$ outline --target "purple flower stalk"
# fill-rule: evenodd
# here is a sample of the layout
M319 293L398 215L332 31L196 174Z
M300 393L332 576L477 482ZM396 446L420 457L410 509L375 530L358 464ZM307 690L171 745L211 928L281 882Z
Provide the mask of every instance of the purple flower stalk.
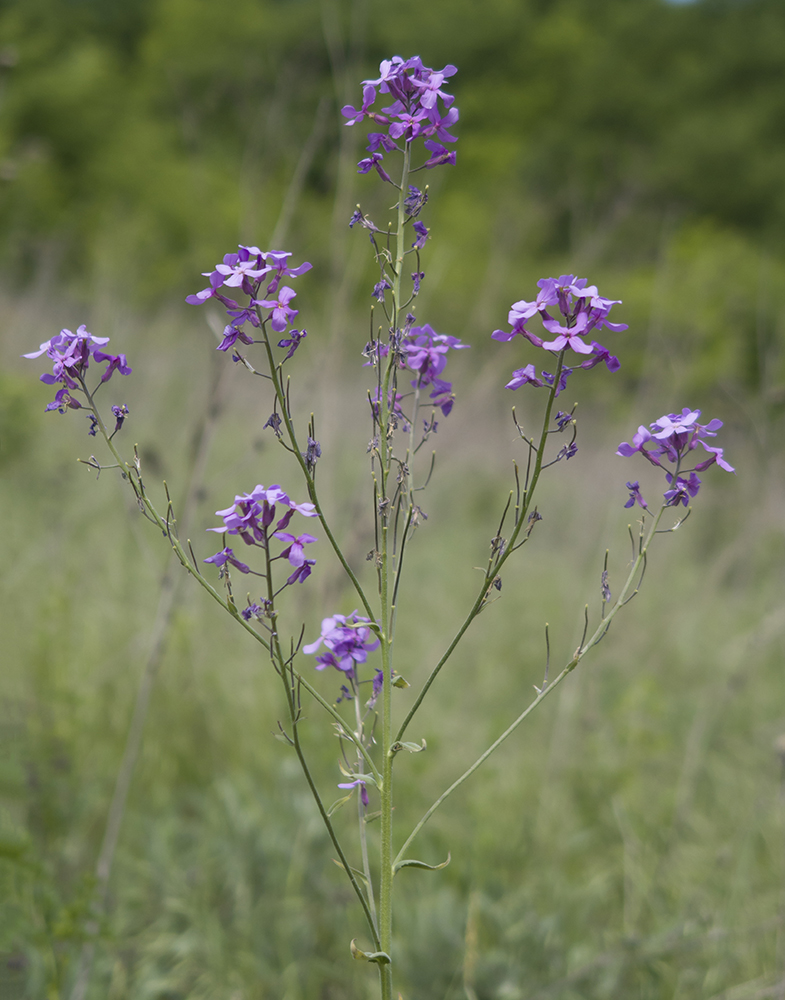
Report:
M586 279L563 275L558 278L541 279L538 284L540 290L534 301L522 300L513 304L508 317L511 331L497 330L492 333L493 339L505 342L520 334L534 346L556 353L568 349L585 357L580 367L590 369L603 361L612 373L620 367L619 360L597 341L585 342L591 331L606 327L614 332L627 329L626 324L611 323L608 319L611 308L621 300L611 300L600 296L595 286L588 286ZM553 338L547 340L530 330L527 326L535 316L540 316L543 328ZM555 316L557 310L561 315Z
M380 76L375 80L363 81L363 97L360 109L347 104L342 110L347 125L355 125L368 118L378 125L387 127L387 132L371 132L367 149L371 156L360 161L358 171L364 174L374 168L384 181L394 183L381 164L384 155L379 149L389 152L400 151L400 141L408 144L421 137L429 156L414 170L455 163L456 153L448 150L444 143L453 143L457 139L448 131L459 119L458 109L454 107L454 97L444 89L448 79L458 71L451 64L438 71L425 66L419 56L404 60L397 56L380 64ZM374 110L378 94L389 94L394 102L380 110ZM407 214L414 217L422 206L411 196L411 188L408 200L414 209Z
M91 360L99 363L109 362L101 377L101 382L107 382L116 370L123 375L131 374L131 369L124 354L112 355L101 350L109 341L109 337L94 337L82 324L75 333L65 329L45 343L40 344L39 350L22 355L28 359L35 359L44 354L52 361L52 373L43 373L39 379L47 385L61 384L62 388L58 391L53 401L46 406L47 411L58 409L62 414L68 409L79 409L82 404L70 394L74 391L81 391L81 385L87 373Z
M237 340L250 346L254 341L242 328L246 322L257 328L263 324L257 309L271 309L266 321L276 333L284 332L298 312L289 305L296 294L288 285L278 289L283 277L297 277L311 269L312 265L307 262L292 268L288 262L291 251L262 251L257 247L239 246L237 253L227 254L212 272L203 272L209 279L209 287L186 297L188 304L201 305L211 299L221 301L231 322L225 327L222 341L217 350L225 351L234 346ZM250 300L243 305L221 293L220 288L240 289ZM285 345L291 348L285 360L291 357L305 332L293 331ZM265 278L267 282L264 297L258 297Z
M616 454L622 457L631 457L639 452L651 464L663 470L670 488L664 493L665 506L688 505L690 499L697 495L701 482L696 473L704 470L715 463L726 471L736 472L724 458L723 449L706 443L706 438L715 437L717 432L723 426L722 421L714 419L704 426L698 423L701 411L685 408L679 413L667 414L650 424L650 430L641 424L632 439L632 443L624 442L620 444ZM709 456L688 468L683 468L699 444ZM646 507L639 497L638 482L626 484L632 495L625 506L632 506L635 501Z
M287 544L282 552L276 557L288 560L294 571L286 581L286 585L304 581L310 574L315 561L304 557L304 545L317 541L311 534L292 535L286 531L293 514L298 513L306 517L318 516L313 504L300 504L293 502L278 484L267 488L258 484L251 493L236 496L233 505L216 513L224 522L223 526L205 529L212 532L239 535L245 544L268 550L272 536ZM249 568L236 560L230 547L203 561L213 563L221 568L228 562L244 573L250 572Z
M355 665L366 662L368 653L377 649L381 643L369 627L369 619L358 615L356 609L348 616L337 614L323 620L321 626L321 635L316 641L303 647L303 652L308 655L314 654L323 643L327 651L316 658L316 670L322 670L330 666L355 678Z

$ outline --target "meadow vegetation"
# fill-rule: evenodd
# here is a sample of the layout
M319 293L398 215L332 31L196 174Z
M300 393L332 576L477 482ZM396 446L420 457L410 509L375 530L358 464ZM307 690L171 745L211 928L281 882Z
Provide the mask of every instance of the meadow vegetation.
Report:
M613 453L636 427L686 403L725 421L723 445L738 475L708 477L688 523L656 544L641 592L564 686L428 824L417 854L447 869L399 875L396 943L402 996L430 1000L764 1000L785 990L785 710L782 699L785 468L780 440L785 402L785 172L785 14L776 0L704 0L677 8L656 0L592 0L459 2L384 6L376 0L237 0L231 14L208 0L9 0L0 7L0 295L0 507L5 513L0 690L0 998L67 998L73 985L109 802L150 643L170 555L111 472L96 475L75 461L95 447L79 414L43 414L49 395L21 354L79 322L127 353L135 373L123 388L151 490L165 478L180 499L198 462L188 533L200 557L213 552L204 530L232 494L285 477L282 451L261 428L271 409L262 391L216 351L216 318L181 304L205 271L239 242L279 244L314 263L312 287L298 289L310 332L296 367L296 408L320 414L321 490L361 573L368 573L366 406L359 353L368 337L366 240L345 226L358 199L368 211L385 200L353 172L358 137L339 127L338 109L390 51L459 65L454 88L462 112L458 166L434 181L428 224L438 236L417 312L473 347L451 363L459 402L437 433L439 456L410 558L398 670L417 687L469 603L519 454L508 406L526 420L528 403L501 388L516 363L489 335L543 274L586 274L621 305L620 374L569 387L580 399L579 455L549 471L538 505L544 521L444 673L414 728L429 748L400 767L411 792L397 806L410 822L508 723L542 680L546 620L555 664L568 660L582 635L584 603L596 605L606 545L613 588L629 561L624 461ZM273 737L286 710L267 661L187 579L178 586L99 930L90 1000L302 1000L372 996L376 981L347 952L361 928L358 912L289 750ZM312 640L326 608L355 606L326 553L297 609ZM335 738L307 721L302 728L326 797L337 779ZM334 697L331 678L315 675L325 698Z

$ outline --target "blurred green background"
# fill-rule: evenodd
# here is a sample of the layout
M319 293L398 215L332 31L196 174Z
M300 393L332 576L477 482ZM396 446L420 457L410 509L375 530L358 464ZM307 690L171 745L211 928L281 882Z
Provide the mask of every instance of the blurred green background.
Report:
M357 201L382 225L391 197L374 178L355 175L365 130L343 128L339 110L392 53L459 67L452 88L461 112L457 167L432 173L420 319L473 345L451 363L459 403L439 428L437 472L422 504L430 516L412 544L397 666L414 687L398 694L403 712L470 601L506 492L516 446L508 405L534 420L536 399L501 387L529 357L489 339L517 298L533 298L538 277L570 271L596 282L631 329L609 341L623 368L575 375L568 391L580 400L580 455L549 473L538 507L545 519L439 683L410 736L428 739L428 752L399 762L397 819L402 831L508 723L542 678L544 621L550 622L554 664L567 661L580 638L584 602L596 613L605 547L617 588L628 558L624 479L647 475L612 454L637 426L685 404L725 421L722 442L738 476L709 469L689 523L656 546L643 589L600 647L500 754L438 813L417 843L417 857L454 861L443 872L401 873L397 916L398 984L406 1000L751 999L785 996L785 801L778 738L785 730L783 682L785 327L785 8L780 0L498 0L384 4L374 0L4 0L0 4L0 489L4 516L0 696L0 998L68 998L73 984L106 816L138 686L149 654L167 552L110 473L95 477L74 460L95 448L80 414L42 414L51 391L36 381L42 366L18 358L63 327L87 326L127 354L135 372L120 388L132 413L123 442L138 442L152 491L166 477L180 503L195 468L190 533L200 558L213 552L202 531L237 492L281 480L301 499L284 455L261 429L271 409L263 390L213 350L220 316L182 304L209 269L239 242L286 248L315 267L296 287L307 340L292 366L296 410L319 415L323 499L361 573L370 540L365 383L359 363L375 274L364 235L346 227ZM90 1000L245 1000L373 997L375 972L349 960L348 943L363 927L295 763L272 735L285 711L276 682L254 647L186 580L170 625L99 932ZM322 615L355 607L323 545L316 572L291 608L291 629L315 638ZM313 712L303 730L328 802L338 777L335 741ZM318 676L325 697L335 696L335 678ZM352 836L350 809L337 822Z

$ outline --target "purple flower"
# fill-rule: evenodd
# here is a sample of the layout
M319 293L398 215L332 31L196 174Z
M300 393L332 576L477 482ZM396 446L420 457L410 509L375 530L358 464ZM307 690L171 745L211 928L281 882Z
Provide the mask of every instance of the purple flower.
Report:
M428 323L421 326L412 327L401 345L401 352L409 369L419 375L418 379L412 382L413 386L429 384L442 373L446 364L446 356L449 350L466 349L471 345L463 345L458 338L436 333Z
M299 331L295 329L289 331L288 337L283 339L278 342L278 347L283 348L288 347L289 349L283 360L288 360L292 357L299 346L301 341L308 335L306 330Z
M116 419L116 422L113 434L118 432L122 426L129 413L128 407L124 405L112 405L111 410Z
M132 369L128 366L125 354L113 355L106 354L100 351L96 350L93 355L94 359L100 362L109 360L109 364L100 381L104 382L108 381L115 370L119 370L120 374L127 375L131 373Z
M56 409L62 414L66 413L66 409L80 409L82 404L71 396L67 387L64 387L57 392L54 400L45 406L45 412Z
M281 531L275 531L275 537L282 541L291 543L281 553L281 558L286 558L293 567L298 568L304 565L306 561L304 553L304 545L310 543L317 541L318 539L311 535L306 533L299 536L295 536L289 533Z
M283 251L268 251L262 254L268 265L267 270L275 274L267 285L267 292L270 296L275 293L282 277L297 277L312 269L312 263L306 262L293 268L288 265L287 259L292 256L291 252Z
M362 804L366 809L369 803L369 799L366 788L366 782L361 779L356 779L355 781L344 783L339 783L337 787L344 789L351 789L356 787L360 787L360 793Z
M455 151L450 151L440 143L427 139L424 143L425 147L431 150L431 157L424 163L424 168L431 169L437 166L446 164L455 166L457 155Z
M41 381L49 385L61 383L62 387L57 393L55 399L45 407L47 411L57 409L62 413L67 409L81 408L81 403L71 395L72 390L78 390L88 370L91 359L97 362L110 362L100 381L106 382L117 369L123 376L132 373L124 354L113 356L100 350L109 342L109 338L95 337L87 331L85 325L80 325L76 333L65 329L45 343L41 344L38 350L24 355L27 359L36 359L45 353L52 362L52 373L45 373L40 376Z
M447 150L441 143L457 141L448 131L459 119L459 112L453 105L454 97L444 90L446 82L457 70L451 64L438 71L426 67L418 56L405 60L396 55L380 64L380 75L377 79L364 81L362 105L359 109L347 104L341 111L348 120L346 124L355 125L367 117L379 125L387 126L387 132L370 132L368 149L373 156L358 163L359 172L366 173L374 167L384 180L391 181L379 164L381 158L377 151L381 147L388 152L398 148L397 142L402 140L408 144L419 137L435 136L438 142L427 138L425 145L431 154L428 161L415 169L455 162L455 153ZM378 93L391 95L394 103L382 108L381 113L372 110Z
M560 374L559 381L555 394L556 398L566 387L567 378L572 374L573 369L565 365L563 366ZM552 387L553 384L554 376L551 374L543 370L541 376L544 382Z
M393 183L393 181L381 165L383 159L383 155L375 151L371 156L358 162L358 173L367 174L371 169L375 169L381 178L386 182Z
M292 574L287 579L287 585L292 585L297 582L303 583L311 574L312 568L315 564L315 560L305 559L302 565L296 568Z
M365 148L370 152L376 152L381 146L386 152L391 152L399 148L393 139L384 133L369 133L368 138L370 140L369 145Z
M373 287L372 297L376 298L380 303L384 302L385 291L392 288L392 286L385 276Z
M413 230L417 233L417 239L412 243L412 247L419 249L423 247L429 235L429 231L424 224L419 220L413 223Z
M688 506L690 498L696 496L700 487L701 482L694 471L690 474L688 481L678 476L675 481L675 485L663 494L666 501L665 506L677 506L680 502L684 507ZM666 478L670 485L673 483L673 478L669 473Z
M308 655L314 654L323 643L327 652L317 658L316 669L321 670L328 666L332 666L339 670L354 675L355 665L366 661L368 652L376 650L381 643L368 626L370 620L358 615L356 610L347 616L337 614L322 620L320 637L315 642L303 647L303 652Z
M530 384L539 387L547 384L537 377L535 366L531 363L525 367L514 371L512 380L507 383L505 387L513 390L517 389L526 384Z
M344 106L341 111L343 116L349 118L345 125L353 125L358 123L364 119L369 113L369 109L376 99L377 93L374 85L366 83L363 88L363 102L359 111L350 105Z
M653 464L660 465L660 462L655 460L652 456L652 452L648 451L644 448L645 444L653 438L647 428L641 425L633 438L632 446L625 441L620 444L616 454L623 457L629 457L638 452L642 452Z
M428 193L420 191L416 186L410 185L408 189L408 194L404 201L404 209L408 217L416 217L420 212L428 200Z
M562 275L558 278L539 279L538 284L540 291L534 301L521 300L513 305L507 318L512 331L495 330L492 335L493 339L507 342L519 333L535 346L556 352L569 348L580 354L591 356L580 366L589 369L603 361L611 371L619 370L619 362L610 352L595 341L589 346L584 339L592 330L605 326L613 330L627 329L625 324L611 324L607 320L610 309L620 301L600 297L595 286L587 286L586 280L572 275ZM543 326L553 339L547 341L528 330L527 323L539 313ZM555 306L561 313L561 318L556 318L549 310L553 311Z
M290 308L289 304L296 295L296 291L285 285L278 294L277 299L254 300L252 304L272 310L270 318L272 329L277 332L283 332L299 311Z
M577 454L578 447L574 440L568 445L563 446L557 454L556 461L559 461L563 459L569 460Z
M560 351L568 347L578 353L585 354L591 354L593 349L580 338L587 331L588 323L588 315L580 312L573 326L564 326L556 320L549 318L543 318L543 326L549 332L557 335L553 341L543 342L542 347L547 350Z
M205 529L219 533L239 534L247 545L264 544L267 530L276 518L277 506L285 507L286 511L276 524L276 530L280 531L285 530L295 511L307 517L318 516L313 503L297 504L277 485L266 488L260 484L251 493L236 496L233 505L223 510L216 511L216 515L223 519L224 526Z
M715 437L723 422L715 418L705 425L699 424L700 411L684 408L681 412L664 415L650 425L651 431L641 425L631 444L624 442L620 444L616 454L626 458L640 452L652 465L664 469L670 489L665 492L665 506L687 505L690 498L697 495L701 482L696 473L716 463L726 471L735 471L724 458L722 449L707 445L704 438ZM694 464L692 468L685 468L686 461L699 443L710 457ZM664 463L670 463L671 469Z
M276 436L280 438L280 428L282 421L280 416L274 412L263 426L263 430L270 426Z
M592 346L593 354L579 366L583 369L590 369L594 367L598 364L604 362L610 372L615 372L621 367L618 358L610 354L610 352L596 341L592 341Z
M223 568L227 562L234 566L241 572L245 574L250 573L250 568L245 564L236 559L231 548L226 547L214 555L202 561L213 564L220 568L223 574Z
M636 503L644 509L648 509L648 505L640 492L639 481L635 481L626 483L626 487L630 492L630 496L628 500L625 504L625 508L630 508Z
M306 452L303 454L308 470L312 473L322 453L321 447L318 441L308 435Z

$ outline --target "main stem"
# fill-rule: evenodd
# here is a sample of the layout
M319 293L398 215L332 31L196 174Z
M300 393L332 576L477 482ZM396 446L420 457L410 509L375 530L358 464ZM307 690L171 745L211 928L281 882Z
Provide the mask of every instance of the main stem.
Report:
M382 746L384 755L382 775L381 800L379 919L381 950L391 956L392 922L393 858L392 827L393 795L392 770L393 765L391 693L392 689L392 643L391 626L395 608L391 606L389 532L389 512L386 504L381 511L380 555L381 563L380 597L381 611L381 646L383 681ZM392 297L393 304L392 319L393 343L390 350L381 392L379 445L381 498L386 499L391 456L389 435L390 421L390 390L393 368L397 363L397 336L400 326L401 289L405 252L405 202L410 164L410 145L407 141L405 148L398 203ZM390 962L379 962L382 1000L392 1000L392 968Z

